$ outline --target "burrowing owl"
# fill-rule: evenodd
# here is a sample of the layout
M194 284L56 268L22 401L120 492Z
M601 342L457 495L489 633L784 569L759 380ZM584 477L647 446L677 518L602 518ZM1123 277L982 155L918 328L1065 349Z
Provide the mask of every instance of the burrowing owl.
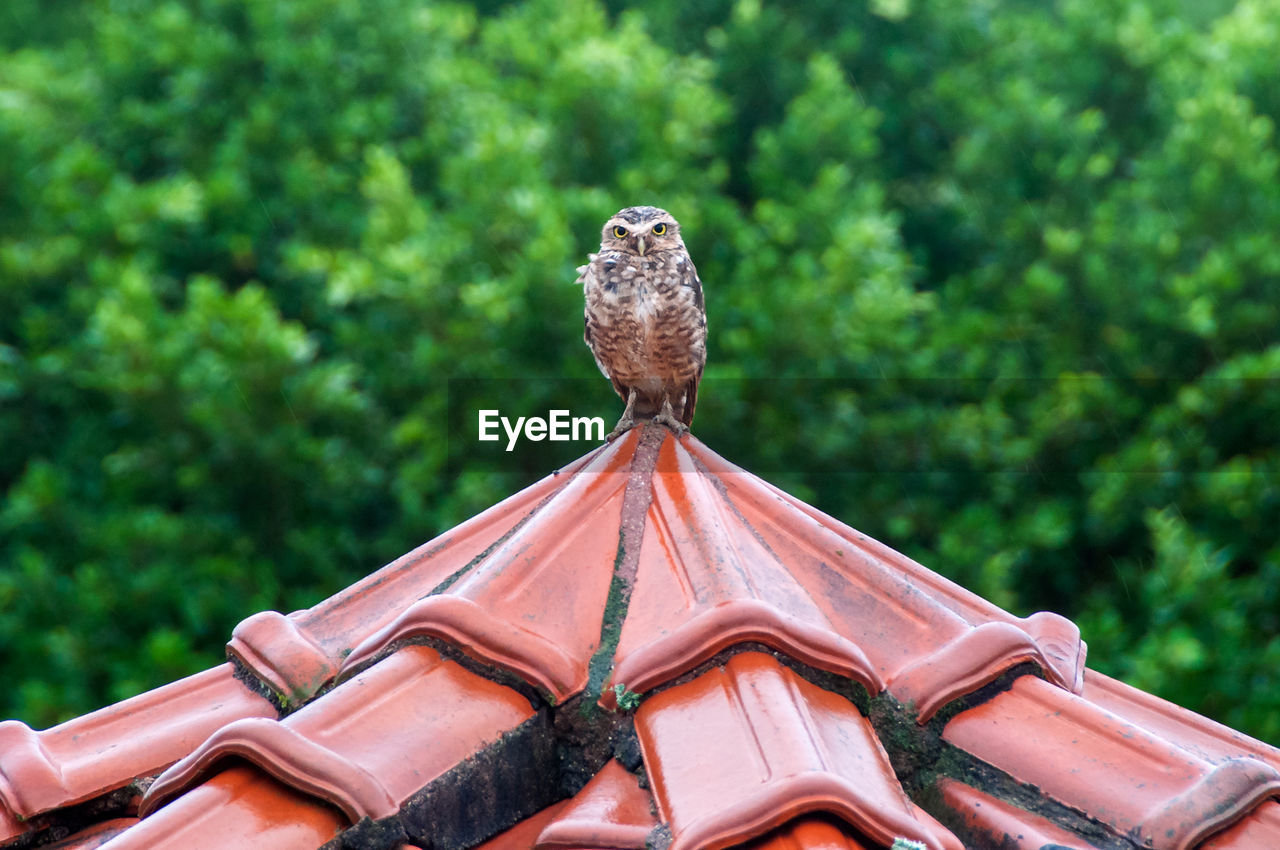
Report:
M589 255L589 263L578 270L585 296L585 339L601 370L627 406L609 437L610 441L635 425L639 418L650 416L671 428L678 438L687 432L693 417L697 392L706 359L706 320L701 282L680 235L680 226L669 213L653 206L624 208L605 223L599 252Z

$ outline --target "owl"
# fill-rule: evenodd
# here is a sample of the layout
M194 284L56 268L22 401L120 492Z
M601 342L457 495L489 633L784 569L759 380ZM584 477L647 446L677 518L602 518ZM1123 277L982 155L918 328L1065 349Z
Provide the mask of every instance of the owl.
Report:
M701 282L681 237L680 224L666 211L649 205L622 209L604 224L599 253L590 254L588 264L579 268L577 282L583 284L585 300L585 339L599 367L625 402L624 412L607 439L612 440L646 418L668 426L679 438L688 432L705 363L707 326Z

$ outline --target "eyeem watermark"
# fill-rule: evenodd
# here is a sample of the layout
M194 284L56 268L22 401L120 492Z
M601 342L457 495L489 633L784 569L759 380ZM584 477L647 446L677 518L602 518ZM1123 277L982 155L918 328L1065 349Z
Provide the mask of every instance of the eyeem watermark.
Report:
M551 409L546 418L536 416L516 418L514 422L496 409L479 409L478 414L478 440L483 441L499 441L504 433L507 441L505 451L512 452L521 437L534 442L548 440L557 442L576 441L590 441L603 442L605 435L605 425L603 417L572 417L568 409Z
M445 430L448 441L445 473L452 476L479 473L513 474L529 481L570 463L600 447L624 406L603 376L580 378L534 376L507 378L448 378Z

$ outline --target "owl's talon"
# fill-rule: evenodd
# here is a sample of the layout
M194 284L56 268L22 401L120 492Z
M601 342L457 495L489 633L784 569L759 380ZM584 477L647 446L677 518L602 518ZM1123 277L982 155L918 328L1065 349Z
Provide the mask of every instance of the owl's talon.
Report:
M678 440L689 433L689 427L675 417L673 413L669 409L665 409L653 418L653 423L667 426L673 432Z
M688 432L688 426L676 417L674 411L669 394L664 394L662 404L658 414L652 419L655 423L665 425L673 432L678 440Z
M607 443L610 443L631 429L637 424L635 420L629 416L624 415L617 423L612 431L605 438Z
M635 426L634 412L637 400L637 392L634 387L629 389L626 406L622 415L611 432L606 437L606 442L611 442Z

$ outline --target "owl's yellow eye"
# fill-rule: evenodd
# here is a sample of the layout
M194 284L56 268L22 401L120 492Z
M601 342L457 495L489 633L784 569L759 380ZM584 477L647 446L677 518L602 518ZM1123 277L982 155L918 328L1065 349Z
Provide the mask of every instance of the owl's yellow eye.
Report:
M627 237L628 231L624 227L620 226L615 226L612 231L613 235L617 238L621 239Z
M667 227L665 223L659 223L654 225L652 229L652 233L657 236L661 236L666 233Z

